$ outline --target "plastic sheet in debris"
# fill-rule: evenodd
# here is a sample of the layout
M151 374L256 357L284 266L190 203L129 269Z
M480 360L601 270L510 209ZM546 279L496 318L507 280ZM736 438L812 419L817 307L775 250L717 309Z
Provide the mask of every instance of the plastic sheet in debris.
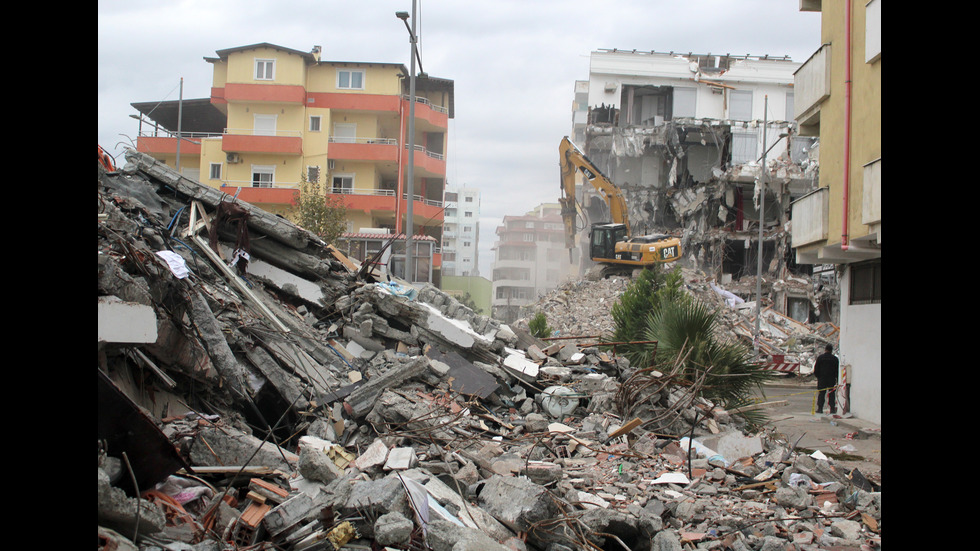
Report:
M393 295L407 298L409 300L415 300L418 294L418 290L413 287L399 284L399 283L393 281L391 282L380 282L375 285Z

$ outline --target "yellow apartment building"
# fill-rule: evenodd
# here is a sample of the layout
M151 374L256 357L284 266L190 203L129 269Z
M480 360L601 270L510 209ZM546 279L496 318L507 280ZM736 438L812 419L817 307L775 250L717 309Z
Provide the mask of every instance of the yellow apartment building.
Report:
M819 136L819 181L816 188L792 204L791 241L798 263L814 265L814 273L836 274L840 287L840 335L837 353L846 368L842 374L850 388L849 410L857 416L880 423L881 343L881 128L881 0L841 1L800 0L800 11L819 12L821 19L821 45L795 74L795 117L804 135Z
M214 67L210 99L131 104L142 114L137 149L179 169L183 174L274 213L288 216L302 180L319 182L325 193L341 198L348 210L347 231L351 234L401 234L407 226L408 199L407 175L410 103L408 70L403 64L322 60L320 46L306 52L263 42L216 51L217 56L203 58ZM412 281L437 281L441 262L435 243L441 243L449 118L453 117L453 81L420 74L416 76L413 227L417 236L431 238L414 241L430 248L428 266L420 266L424 277Z

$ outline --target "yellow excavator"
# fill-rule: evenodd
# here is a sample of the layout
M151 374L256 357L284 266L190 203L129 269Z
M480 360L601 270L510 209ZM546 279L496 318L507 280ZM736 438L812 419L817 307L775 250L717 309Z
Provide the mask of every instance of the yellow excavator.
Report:
M561 177L561 193L560 202L565 234L565 243L570 252L575 248L576 222L580 210L576 201L576 172L581 172L603 198L609 207L612 222L591 223L589 235L589 257L602 267L601 272L603 277L618 274L626 274L635 269L678 260L681 256L680 238L659 234L632 236L629 223L626 202L620 189L594 165L582 151L565 136L559 146Z

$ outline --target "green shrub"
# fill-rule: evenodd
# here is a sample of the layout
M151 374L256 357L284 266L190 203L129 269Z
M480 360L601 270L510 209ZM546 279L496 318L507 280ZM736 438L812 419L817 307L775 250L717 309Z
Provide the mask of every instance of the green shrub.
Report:
M545 314L541 312L537 312L528 323L529 330L532 335L537 338L544 338L549 336L552 332L552 328L548 326Z

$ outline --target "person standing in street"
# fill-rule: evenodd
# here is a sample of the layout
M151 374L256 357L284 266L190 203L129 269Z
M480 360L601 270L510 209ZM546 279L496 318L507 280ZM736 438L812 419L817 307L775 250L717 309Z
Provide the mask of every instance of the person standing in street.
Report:
M836 388L838 379L839 365L839 360L832 352L832 345L825 345L825 352L817 357L814 367L814 374L817 379L817 383L818 391L816 401L817 414L823 414L824 395L827 394L827 399L830 411L830 414L836 414Z

